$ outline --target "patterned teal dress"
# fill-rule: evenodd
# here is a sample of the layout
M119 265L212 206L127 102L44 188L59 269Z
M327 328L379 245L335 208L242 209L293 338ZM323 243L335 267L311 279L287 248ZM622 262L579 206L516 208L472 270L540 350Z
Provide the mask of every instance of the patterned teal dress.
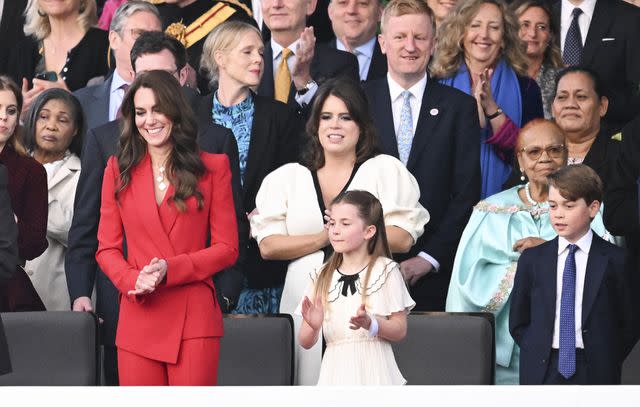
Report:
M251 134L254 115L255 110L253 92L246 99L237 105L227 107L223 105L217 100L217 91L213 97L212 118L214 123L224 126L232 131L236 140L238 148L241 183L244 183L244 176L247 164L247 160L251 138ZM249 289L245 278L244 286L239 298L238 303L232 313L246 314L277 313L279 308L280 299L282 294L282 287L278 287L259 289Z
M511 249L517 240L527 237L537 237L547 240L555 239L556 233L550 223L547 203L534 206L525 205L517 195L521 185L491 196L477 204L462 235L455 259L446 304L446 312L493 312L496 319L496 384L519 384L519 349L509 332L509 319L510 297L520 253ZM606 230L603 224L601 213L590 223L594 233L609 241L613 241L612 237Z

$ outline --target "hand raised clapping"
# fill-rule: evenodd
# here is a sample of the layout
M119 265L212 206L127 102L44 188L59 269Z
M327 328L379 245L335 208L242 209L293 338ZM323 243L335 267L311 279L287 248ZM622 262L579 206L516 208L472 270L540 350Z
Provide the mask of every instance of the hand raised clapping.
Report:
M167 271L167 262L163 259L153 258L149 264L143 267L139 274L135 285L135 289L128 292L128 295L143 295L152 293L163 280L165 278Z
M322 300L321 296L317 296L314 303L305 295L302 305L302 315L305 322L313 329L317 331L321 328L324 318L324 312Z
M355 330L359 330L357 329L363 328L368 331L371 326L371 322L372 324L371 317L367 313L365 308L365 304L362 304L358 309L355 316L351 317L349 323L350 321L350 329Z

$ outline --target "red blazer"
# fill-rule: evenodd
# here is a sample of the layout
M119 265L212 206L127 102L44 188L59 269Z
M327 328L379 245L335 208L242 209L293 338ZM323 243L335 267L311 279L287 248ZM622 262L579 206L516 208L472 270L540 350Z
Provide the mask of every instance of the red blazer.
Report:
M198 189L204 197L204 207L198 211L196 197L186 200L187 212L180 212L167 199L173 195L173 186L170 186L161 205L157 205L154 194L151 161L148 155L132 170L129 185L115 198L119 170L115 156L109 159L105 172L102 190L102 201L98 234L99 246L95 257L99 265L120 292L120 313L115 342L118 347L145 357L170 363L176 363L182 338L217 337L223 334L222 318L211 277L217 272L235 263L238 255L238 239L231 185L231 174L228 158L224 155L200 153L207 171L198 182ZM153 257L164 258L168 265L165 281L151 295L131 296L126 293L134 288L139 272ZM127 258L123 255L123 238L126 234ZM210 245L206 245L210 232Z

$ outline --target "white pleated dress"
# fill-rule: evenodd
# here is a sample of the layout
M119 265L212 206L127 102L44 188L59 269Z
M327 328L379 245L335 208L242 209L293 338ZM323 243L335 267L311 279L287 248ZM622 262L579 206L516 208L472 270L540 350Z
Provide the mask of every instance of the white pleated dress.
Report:
M366 329L353 330L349 328L349 321L356 313L362 302L362 294L365 270L360 273L355 283L356 292L352 293L348 283L340 280L342 274L335 269L330 288L323 326L323 333L327 345L322 361L318 385L404 385L406 381L398 369L390 342L376 337L370 339ZM402 311L409 312L415 305L406 287L397 262L381 256L377 260L372 272L366 292L366 308L368 313L379 316L389 316L393 313ZM306 295L312 298L313 286L317 277L315 273L309 277L314 281L309 286ZM298 315L301 311L301 305L295 310Z

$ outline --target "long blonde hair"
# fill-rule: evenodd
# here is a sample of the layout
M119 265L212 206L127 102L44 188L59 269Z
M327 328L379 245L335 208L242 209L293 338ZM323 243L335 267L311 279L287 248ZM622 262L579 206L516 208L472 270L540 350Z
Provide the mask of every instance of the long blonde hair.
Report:
M504 28L503 37L504 46L499 57L504 58L509 65L521 76L527 76L527 70L526 45L519 39L519 24L514 14L510 11L502 0L467 0L460 2L447 18L438 26L437 37L437 44L433 60L429 70L432 75L439 78L450 77L456 73L464 62L464 53L463 42L466 31L473 18L484 4L492 4L499 8L502 15Z
M37 40L41 40L47 37L51 32L51 27L48 15L42 13L39 7L39 0L29 0L24 13L25 17L24 33L28 36L33 35ZM95 0L80 0L78 15L76 22L85 32L97 24L97 8Z
M374 195L366 191L360 190L352 190L341 194L332 201L331 206L338 204L350 204L356 207L358 215L364 222L366 226L372 225L376 227L376 232L372 238L367 242L367 251L370 256L363 282L361 294L363 303L366 303L366 289L370 280L371 272L378 258L382 256L391 258L391 253L387 238L384 221L384 215L381 203ZM342 253L334 252L330 257L327 263L323 265L319 273L314 287L313 300L319 296L321 297L324 305L327 306L328 294L334 271L342 265L343 259Z

